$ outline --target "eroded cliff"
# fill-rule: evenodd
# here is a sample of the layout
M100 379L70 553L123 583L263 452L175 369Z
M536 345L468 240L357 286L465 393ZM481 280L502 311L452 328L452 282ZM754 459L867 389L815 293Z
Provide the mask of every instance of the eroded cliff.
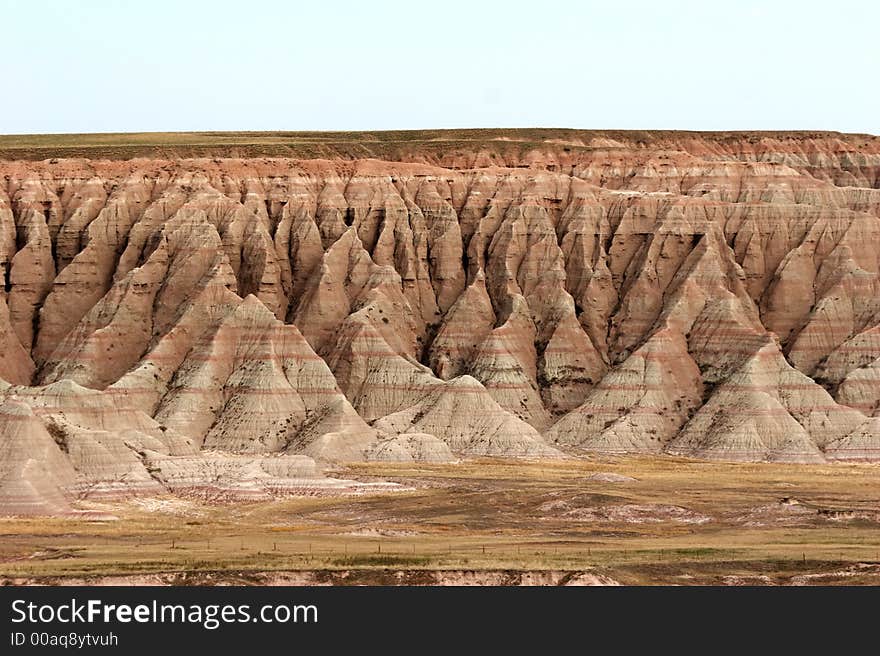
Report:
M297 471L296 477L319 475L305 463L380 458L444 460L473 455L551 456L584 451L670 453L707 458L780 461L880 460L880 138L856 135L802 134L566 133L534 143L501 136L490 143L397 147L396 161L372 159L210 158L69 159L0 162L0 262L5 282L0 298L0 437L0 505L17 512L57 506L72 494L167 489L169 479L215 479L217 454L232 454L255 472Z

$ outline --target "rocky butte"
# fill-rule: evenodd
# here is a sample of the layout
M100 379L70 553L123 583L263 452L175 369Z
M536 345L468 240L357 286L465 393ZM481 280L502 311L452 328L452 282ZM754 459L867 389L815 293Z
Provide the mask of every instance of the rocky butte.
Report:
M0 139L0 510L5 513L65 513L76 496L178 492L222 488L257 497L328 481L321 472L328 463L370 459L445 461L473 456L560 457L592 452L674 454L706 459L797 462L880 459L880 137L831 133L596 132L568 130L484 130L443 132L149 135Z

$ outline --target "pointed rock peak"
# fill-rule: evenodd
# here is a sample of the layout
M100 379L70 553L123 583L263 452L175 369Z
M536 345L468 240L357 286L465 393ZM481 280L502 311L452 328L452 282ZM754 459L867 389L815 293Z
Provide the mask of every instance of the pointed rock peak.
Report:
M336 254L349 251L353 249L363 249L363 244L358 234L356 226L352 225L347 228L331 246L327 250L325 254L325 260L329 257Z
M261 318L265 317L268 321L278 321L262 301L255 294L248 294L242 301L240 305L234 311L249 315L256 315Z
M484 386L475 378L466 374L464 375L458 376L447 381L447 385L454 389L477 389L486 391Z
M776 373L785 368L790 368L783 355L780 346L778 342L768 335L764 343L749 357L745 361L739 373L746 375L761 375L769 373Z
M98 398L101 394L100 391L85 387L70 379L65 378L47 385L41 388L34 388L38 397L46 397L71 398L89 396Z
M263 327L268 328L276 325L280 326L283 325L269 308L258 298L252 294L248 294L221 322L221 326L258 327Z
M528 301L520 294L514 294L507 297L498 311L496 323L496 328L498 328L523 321L533 326Z
M367 283L369 287L376 287L384 285L389 285L397 287L401 286L401 276L392 265L381 265L373 268L370 273Z

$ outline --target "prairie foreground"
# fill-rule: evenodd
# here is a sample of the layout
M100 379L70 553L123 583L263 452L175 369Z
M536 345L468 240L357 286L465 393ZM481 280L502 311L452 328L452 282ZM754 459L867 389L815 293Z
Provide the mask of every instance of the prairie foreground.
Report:
M0 583L139 584L425 584L608 583L639 584L880 584L880 465L789 465L708 463L672 458L641 457L529 462L480 459L456 464L356 464L337 471L338 476L364 481L392 481L401 484L400 490L356 495L288 498L271 502L214 504L200 499L144 498L115 503L81 502L82 517L0 519Z

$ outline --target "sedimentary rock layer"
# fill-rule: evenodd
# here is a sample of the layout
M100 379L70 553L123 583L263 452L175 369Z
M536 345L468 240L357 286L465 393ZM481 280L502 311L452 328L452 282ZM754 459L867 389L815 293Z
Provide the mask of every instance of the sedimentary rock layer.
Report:
M0 161L0 410L3 503L17 508L58 507L67 494L120 490L147 492L199 477L186 471L206 452L309 457L321 462L378 458L448 460L471 455L554 456L582 451L672 453L709 458L800 461L880 460L880 138L834 134L714 135L665 133L643 136L567 132L565 137L516 145L515 133L505 142L398 151L398 160L253 158Z

